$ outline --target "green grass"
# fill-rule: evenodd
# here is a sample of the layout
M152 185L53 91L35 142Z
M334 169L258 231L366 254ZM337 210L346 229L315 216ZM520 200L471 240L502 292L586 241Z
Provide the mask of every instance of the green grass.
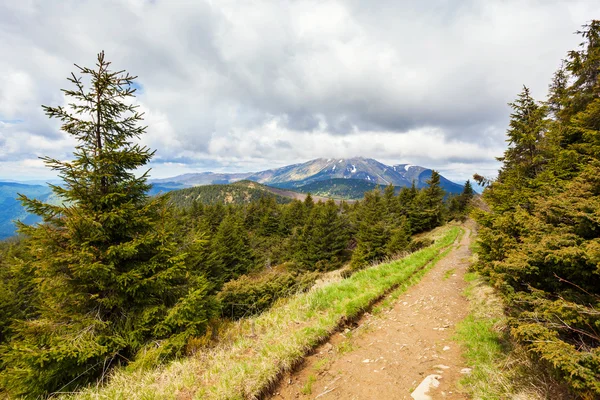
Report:
M425 267L434 263L450 251L449 247L464 230L456 226L448 226L438 232L439 237L433 245L412 254L405 258L359 271L347 279L279 301L268 311L258 316L239 322L236 327L239 333L235 339L187 358L148 371L126 371L122 369L113 372L107 385L88 388L76 394L65 395L72 398L93 399L103 398L118 399L175 399L183 394L198 399L238 399L257 396L276 381L282 372L289 370L312 348L330 336L343 322L357 317L385 294L397 287L414 281L415 277L426 272ZM253 324L259 335L250 335Z
M476 273L466 273L464 280L470 284L464 292L470 303L470 314L457 325L455 338L465 349L463 354L472 372L461 379L460 385L472 398L484 400L518 398L533 400L539 399L568 398L554 380L539 369L537 365L529 359L525 351L521 348L512 344L508 336L507 318L503 311L503 304L492 288Z
M313 368L316 372L320 372L328 367L331 362L331 359L327 357L326 357L316 362Z
M354 350L354 345L351 339L352 338L347 337L347 338L336 346L336 350L339 355L345 354L350 352Z
M490 288L486 288L475 273L467 273L464 280L470 283L464 293L470 301L470 314L456 326L456 338L463 346L465 350L463 354L472 370L471 374L467 375L461 380L461 384L473 398L484 399L496 399L507 393L506 387L510 382L495 381L489 377L493 376L500 380L504 373L500 367L506 356L502 343L502 335L499 330L494 328L505 321L501 303L494 295Z
M456 271L456 270L454 267L453 269L447 270L444 274L443 278L442 278L444 281L450 278Z
M316 379L314 375L309 375L309 376L305 384L301 390L301 393L305 395L309 395L312 394L312 386Z

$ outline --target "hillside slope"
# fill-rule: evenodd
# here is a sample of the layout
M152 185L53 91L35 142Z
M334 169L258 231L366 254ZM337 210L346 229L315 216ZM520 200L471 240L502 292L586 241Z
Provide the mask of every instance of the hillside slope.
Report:
M291 198L278 193L273 192L267 187L258 183L249 181L241 181L235 183L224 185L216 184L187 188L173 191L169 193L170 201L178 207L189 207L194 200L203 204L215 204L219 203L226 204L246 204L257 200L264 197L274 197L277 203L282 204L291 202Z
M295 188L295 190L304 193L310 193L314 195L349 200L358 200L364 197L365 192L371 191L382 186L368 181L357 179L352 179L334 178L310 183L306 185Z
M179 207L189 207L192 203L194 199L198 202L204 204L246 204L264 197L273 197L278 204L285 204L295 200L304 201L308 192L302 193L295 191L271 187L247 180L244 180L230 184L217 184L193 187L171 191L169 194L171 202ZM321 201L324 202L328 200L328 197L310 194L315 202Z

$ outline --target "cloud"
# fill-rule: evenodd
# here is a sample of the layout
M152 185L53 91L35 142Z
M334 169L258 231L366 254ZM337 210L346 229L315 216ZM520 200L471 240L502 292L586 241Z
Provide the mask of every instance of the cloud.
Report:
M138 101L145 113L148 132L142 142L158 150L153 165L158 175L195 170L252 170L320 157L346 157L358 155L441 168L460 179L476 168L488 171L498 167L493 157L502 153L509 110L506 104L514 99L524 83L532 88L534 95L543 100L548 83L561 58L581 40L572 33L595 16L597 1L518 0L458 1L430 0L426 2L384 0L376 2L316 0L282 1L111 0L107 2L68 0L58 6L51 2L0 0L0 51L7 56L0 59L0 121L23 121L18 124L0 123L0 177L7 177L9 164L41 155L68 157L72 144L59 130L59 124L44 117L40 104L62 105L65 101L59 89L67 87L66 77L76 68L71 64L93 65L95 54L103 48L116 69L126 69L139 77ZM36 173L32 166L27 173Z

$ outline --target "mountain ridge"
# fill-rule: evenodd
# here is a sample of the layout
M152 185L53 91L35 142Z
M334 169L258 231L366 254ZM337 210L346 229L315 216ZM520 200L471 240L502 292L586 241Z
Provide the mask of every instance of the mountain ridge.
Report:
M414 179L417 189L427 186L426 180L430 178L432 169L410 164L404 164L386 165L374 159L361 157L354 157L350 158L319 158L303 162L257 172L239 173L220 173L208 172L183 174L171 178L155 179L150 182L163 184L174 183L191 186L198 186L210 184L225 184L232 183L242 180L249 180L270 186L286 189L295 189L315 182L333 179L357 179L380 185L392 184L398 187L406 187L411 185ZM441 186L449 193L457 194L462 192L463 186L441 176Z

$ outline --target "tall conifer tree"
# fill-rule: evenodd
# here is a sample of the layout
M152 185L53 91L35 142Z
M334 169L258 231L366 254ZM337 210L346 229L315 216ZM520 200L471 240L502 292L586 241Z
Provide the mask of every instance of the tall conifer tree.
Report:
M147 130L139 124L143 116L133 102L135 77L124 71L111 71L103 52L98 54L96 68L77 67L84 79L73 74L68 79L75 88L63 91L70 100L69 106L43 107L47 115L62 122L62 130L78 141L72 161L62 161L45 157L44 162L62 178L64 184L52 186L53 192L63 200L62 205L54 205L21 196L21 200L28 211L43 218L43 223L35 226L20 225L20 231L27 236L41 304L38 319L23 322L5 357L6 369L2 374L2 382L13 394L33 397L44 396L56 390L68 390L102 373L110 366L131 358L149 339L164 337L180 327L171 309L181 297L188 293L185 276L184 254L178 254L163 197L148 198L147 172L136 177L136 170L149 162L154 152L134 142ZM171 326L165 325L165 318L175 323Z

